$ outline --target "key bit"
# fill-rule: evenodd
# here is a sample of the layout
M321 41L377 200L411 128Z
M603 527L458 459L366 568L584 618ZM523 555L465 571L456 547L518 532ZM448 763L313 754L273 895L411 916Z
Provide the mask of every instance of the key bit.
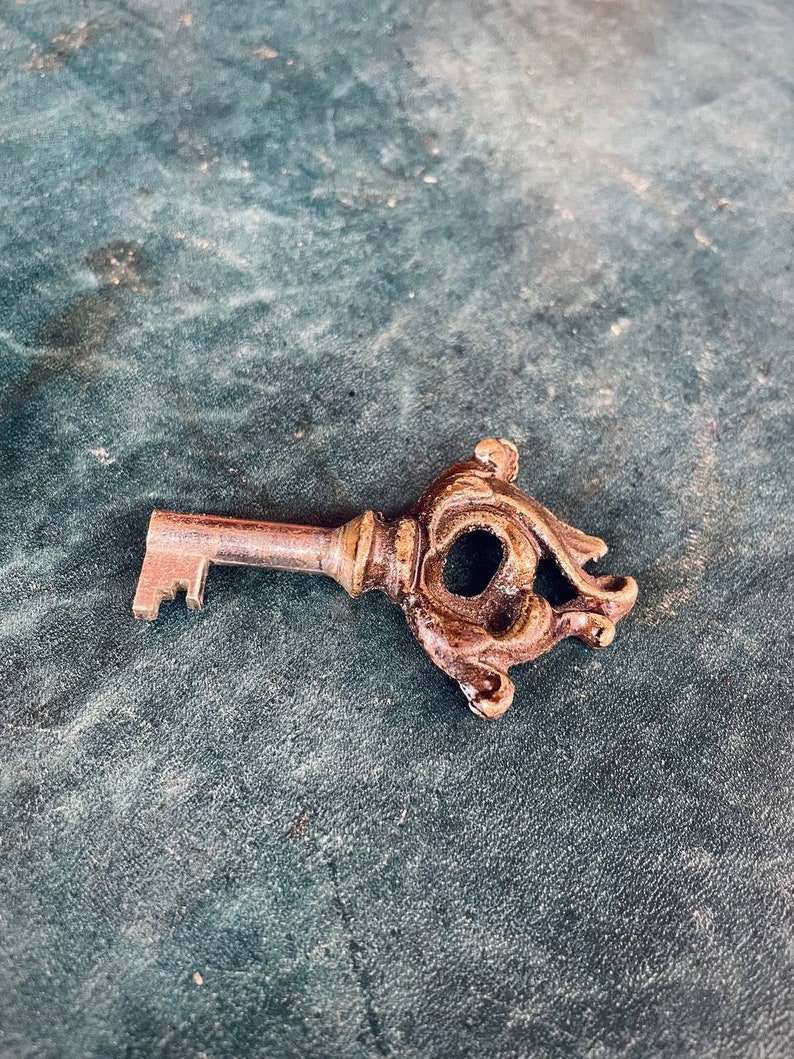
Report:
M615 624L632 609L638 594L634 578L591 574L582 568L589 561L601 558L608 550L604 541L571 527L513 485L518 469L518 452L508 440L486 439L477 445L472 460L456 463L437 478L406 516L388 522L371 510L334 529L161 511L151 514L145 556L133 605L136 618L155 620L161 603L184 588L189 608L200 609L210 565L243 565L329 575L354 596L377 588L402 608L412 631L436 665L458 682L475 714L488 720L502 715L512 703L515 688L507 673L510 666L539 657L565 637L575 637L592 647L608 647L615 634ZM494 535L502 551L501 563L486 587L475 596L458 595L448 588L443 574L452 547L461 537L477 529ZM542 559L551 559L570 588L569 600L553 607L535 587L538 565Z

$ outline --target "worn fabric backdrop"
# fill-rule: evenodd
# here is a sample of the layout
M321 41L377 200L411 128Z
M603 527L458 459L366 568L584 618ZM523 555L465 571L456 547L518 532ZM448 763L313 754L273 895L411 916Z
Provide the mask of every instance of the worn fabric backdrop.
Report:
M792 586L792 5L785 0L736 4L677 0L183 1L4 0L0 5L0 302L1 470L0 1054L4 1057L466 1057L790 1057L794 1051L794 936ZM201 615L171 603L153 626L134 622L129 609L153 506L336 525L369 505L393 515L410 504L435 473L491 434L515 439L523 456L519 483L560 515L612 544L601 570L638 577L641 601L603 654L571 642L516 673L516 704L501 723L483 724L414 642L399 611L377 594L352 601L332 581L256 571L214 570Z

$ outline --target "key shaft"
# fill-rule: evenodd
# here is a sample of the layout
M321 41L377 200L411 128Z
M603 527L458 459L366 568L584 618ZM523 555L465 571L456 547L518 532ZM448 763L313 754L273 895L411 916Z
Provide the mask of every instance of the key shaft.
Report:
M205 582L210 565L240 565L328 575L353 592L355 556L361 533L361 517L343 527L331 528L179 513L160 510L153 512L150 520L145 557L133 605L133 613L139 619L156 620L162 600L173 599L180 588L185 590L189 609L199 609L202 605Z

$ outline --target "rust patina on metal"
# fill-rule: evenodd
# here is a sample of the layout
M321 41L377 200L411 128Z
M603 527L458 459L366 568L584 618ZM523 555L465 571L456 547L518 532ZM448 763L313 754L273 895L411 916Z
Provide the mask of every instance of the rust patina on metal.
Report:
M608 551L605 542L568 525L512 484L518 469L517 448L507 440L485 439L477 445L472 460L457 463L438 477L407 515L390 522L370 510L336 529L155 511L151 516L146 553L133 606L135 617L154 620L162 601L185 589L188 608L200 609L210 564L236 564L326 574L340 583L352 597L376 588L401 607L414 634L436 664L459 683L474 713L488 720L502 715L512 703L515 688L507 674L510 666L539 657L564 638L575 637L592 647L607 647L615 636L615 624L633 607L638 586L632 577L596 576L584 570L584 563L601 558ZM490 532L501 544L502 560L486 587L474 597L455 594L446 586L444 572L452 546L464 535L477 530ZM535 589L538 566L542 559L553 560L572 597L555 607Z

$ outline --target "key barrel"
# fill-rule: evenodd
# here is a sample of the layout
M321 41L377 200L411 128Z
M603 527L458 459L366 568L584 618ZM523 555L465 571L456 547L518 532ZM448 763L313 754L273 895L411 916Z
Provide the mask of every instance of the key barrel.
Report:
M201 608L206 578L210 565L241 565L329 575L355 596L362 590L360 569L363 565L362 543L368 555L373 517L370 511L341 527L327 528L161 511L154 511L150 520L145 557L133 605L134 616L146 620L156 620L162 600L174 599L179 589L185 589L187 606L192 610Z

